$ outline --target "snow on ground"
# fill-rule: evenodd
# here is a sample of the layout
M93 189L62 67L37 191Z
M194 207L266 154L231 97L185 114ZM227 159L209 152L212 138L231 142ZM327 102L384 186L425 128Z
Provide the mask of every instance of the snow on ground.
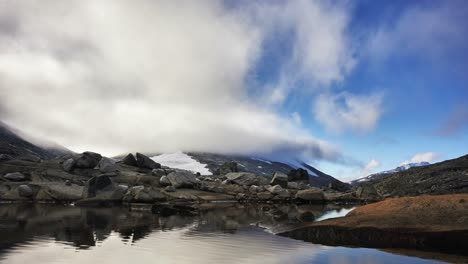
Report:
M150 158L164 166L169 166L167 167L187 170L194 172L198 172L202 175L213 175L208 169L206 164L203 164L197 161L188 155L180 151L173 153L162 154Z
M271 161L265 160L258 158L253 157L250 159L260 161L271 165L273 163Z

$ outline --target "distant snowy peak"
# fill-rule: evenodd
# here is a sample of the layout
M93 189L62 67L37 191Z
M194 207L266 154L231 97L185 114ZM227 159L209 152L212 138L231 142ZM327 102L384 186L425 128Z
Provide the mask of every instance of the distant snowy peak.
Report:
M402 171L405 171L411 168L425 166L430 165L430 163L428 162L423 161L423 162L403 164L394 169L380 172L372 174L362 178L352 181L350 182L353 184L364 182L390 174Z
M399 171L408 170L410 168L415 167L426 166L431 164L428 162L422 161L424 162L414 163L410 163L404 164L396 168L395 170Z
M198 172L202 175L212 175L206 164L201 163L194 159L188 155L180 151L173 153L166 153L151 157L152 160L159 163L164 166L167 166L171 168L181 169L190 171L194 172Z

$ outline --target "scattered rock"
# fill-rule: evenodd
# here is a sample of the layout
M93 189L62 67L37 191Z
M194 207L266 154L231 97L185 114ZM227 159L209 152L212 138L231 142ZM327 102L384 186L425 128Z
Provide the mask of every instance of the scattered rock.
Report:
M114 160L111 159L106 157L103 157L100 161L97 167L100 171L104 173L108 173L117 171L117 166Z
M14 172L12 173L8 173L2 177L6 178L4 179L7 179L11 181L24 181L28 180L26 176L19 172Z
M288 186L288 175L285 174L280 172L275 172L273 175L272 179L270 183L272 185L279 185L284 188L287 188Z
M25 185L23 184L18 186L18 192L20 196L25 197L32 197L34 194L33 190L29 185Z
M319 202L324 201L325 198L323 193L321 190L317 189L313 188L315 189L311 189L301 190L297 192L295 198L298 199L306 201L315 201Z
M177 171L175 172L171 172L171 173L167 175L167 177L171 184L173 186L176 188L180 188L185 187L189 188L194 186L197 182L196 180L196 176L192 173L187 171Z
M164 187L164 186L168 186L172 184L171 183L167 176L165 175L161 177L159 181L160 185Z
M102 157L100 154L92 152L85 152L81 154L75 161L74 167L77 168L81 168L85 169L94 168L98 165Z
M260 177L252 173L244 172L238 172L236 173L230 173L226 174L227 179L234 183L241 185L249 186L254 185L266 185L268 184L268 180L263 177Z
M136 157L137 165L139 168L150 169L157 169L161 168L161 165L148 157L140 153L136 153Z
M129 153L122 161L123 164L136 167L138 166L137 160L136 159L132 153Z
M75 160L72 158L68 158L70 159L65 160L62 165L62 168L67 172L71 172L73 169L75 164Z

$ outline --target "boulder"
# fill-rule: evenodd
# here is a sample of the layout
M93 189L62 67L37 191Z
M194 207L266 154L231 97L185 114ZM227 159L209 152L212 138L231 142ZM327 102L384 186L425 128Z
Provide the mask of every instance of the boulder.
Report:
M35 198L36 200L45 201L73 201L80 200L82 197L84 187L79 185L73 184L51 183L52 184L42 185Z
M78 157L75 161L74 167L76 168L89 169L95 168L99 163L102 157L100 154L92 152L85 152L78 156Z
M101 200L114 201L121 200L128 189L123 186L119 185L113 182L113 180L108 176L95 176L88 180L83 190L82 198L85 199L93 198L95 197Z
M267 191L268 192L261 192L257 193L257 198L260 200L271 200L269 199L273 198L273 194L272 193Z
M73 169L75 164L75 160L72 158L70 158L66 160L62 163L62 166L63 170L67 172L71 172Z
M272 177L272 179L270 183L272 185L279 185L284 188L287 188L288 186L288 175L285 174L280 172L275 172Z
M171 172L171 173L167 175L167 177L171 184L173 186L176 188L180 188L185 187L190 188L194 186L197 182L195 174L192 173L187 171L178 171L174 172Z
M232 172L234 173L230 173L226 174L227 179L236 184L243 185L243 186L260 185L264 185L268 184L268 180L263 177L260 177L252 173L244 172Z
M123 164L136 167L138 166L137 160L136 159L132 153L129 153L122 161Z
M301 190L297 192L295 198L300 200L307 201L315 201L320 202L324 201L325 198L323 192L319 189L314 189L316 188L312 189Z
M268 187L267 189L270 193L275 194L277 194L283 191L283 189L280 185L276 185L274 186Z
M159 184L164 187L165 186L170 186L171 184L171 183L166 175L165 175L161 177L159 181Z
M251 185L249 188L249 192L252 193L257 193L259 191L259 187L255 185Z
M288 182L287 187L289 189L300 189L300 185L296 182Z
M23 184L18 186L18 192L20 196L25 197L32 197L34 194L34 192L32 188L28 185Z
M238 165L237 163L233 161L229 161L222 164L219 168L215 170L214 175L224 175L233 172L238 172Z
M288 175L288 181L308 181L309 179L309 175L307 171L301 168L297 168L299 169L294 169L289 172Z
M23 174L19 172L11 172L13 173L8 173L3 176L3 178L4 178L11 181L26 181L28 180L26 176Z
M150 169L157 169L161 168L161 165L148 157L140 153L136 153L136 158L137 164L139 168Z
M292 196L291 195L288 190L282 189L282 190L276 193L276 198L283 199L288 199Z
M117 171L117 166L115 161L109 158L105 157L103 157L100 161L98 165L97 164L97 169L104 173L108 173Z

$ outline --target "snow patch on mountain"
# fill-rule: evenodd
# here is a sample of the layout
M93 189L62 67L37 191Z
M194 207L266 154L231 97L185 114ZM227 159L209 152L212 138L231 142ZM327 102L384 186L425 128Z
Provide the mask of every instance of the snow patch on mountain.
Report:
M161 164L161 165L179 169L188 170L194 172L198 172L202 175L212 175L212 174L207 167L207 165L199 162L188 155L180 151L173 153L166 153L151 157L152 160Z
M379 177L389 174L407 170L414 167L418 167L430 165L430 163L428 162L423 161L423 162L403 164L394 169L380 172L372 174L362 178L355 180L351 181L351 183L356 182L365 182L373 179Z

